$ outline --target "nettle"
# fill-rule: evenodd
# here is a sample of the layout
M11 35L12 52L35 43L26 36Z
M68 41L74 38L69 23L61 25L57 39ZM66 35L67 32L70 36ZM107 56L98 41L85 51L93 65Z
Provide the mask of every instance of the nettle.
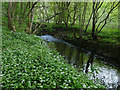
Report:
M3 35L2 42L3 40L2 49L2 73L3 75L2 80L2 84L3 88L11 88L9 87L16 88L92 88L106 88L98 83L95 83L87 76L83 73L82 72L80 73L73 67L69 65L65 62L63 58L58 52L54 50L50 50L40 38L35 35L28 35L23 32L19 33L10 32L10 31L3 30Z

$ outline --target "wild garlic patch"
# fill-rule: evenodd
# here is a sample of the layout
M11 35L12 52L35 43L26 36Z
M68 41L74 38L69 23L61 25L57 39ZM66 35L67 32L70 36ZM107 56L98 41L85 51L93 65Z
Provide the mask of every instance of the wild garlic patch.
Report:
M21 33L15 33L4 30L3 31L3 35L2 42L3 40L2 49L2 73L2 82L3 88L8 88L6 87L13 88L57 88L81 88L96 87L100 87L104 88L104 86L96 84L83 73L81 73L77 72L77 69L76 69L65 62L63 58L58 52L54 50L50 50L44 43L40 38L35 35L28 35L23 32Z

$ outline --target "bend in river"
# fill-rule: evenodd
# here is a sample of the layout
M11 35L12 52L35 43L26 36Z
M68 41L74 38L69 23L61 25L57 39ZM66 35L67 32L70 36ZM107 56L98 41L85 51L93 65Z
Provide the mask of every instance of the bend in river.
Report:
M86 73L93 71L91 70L91 66L94 66L94 71L95 71L96 68L97 70L98 71L94 72L94 75L92 78L96 77L100 79L103 84L107 85L108 88L117 88L118 84L120 81L120 68L116 67L110 63L106 62L108 60L105 60L106 58L96 55L96 53L88 51L86 51L83 47L82 49L71 44L64 41L60 39L58 39L50 35L43 35L39 37L41 38L47 42L53 42L55 46L54 47L63 57L64 55L65 61L66 59L68 63L73 65L77 68L81 70Z

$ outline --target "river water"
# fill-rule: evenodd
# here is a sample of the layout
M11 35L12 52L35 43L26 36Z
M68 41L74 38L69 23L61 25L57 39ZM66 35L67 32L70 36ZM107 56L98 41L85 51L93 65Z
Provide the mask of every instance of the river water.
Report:
M96 78L101 79L99 80L109 88L117 88L117 87L120 82L120 68L116 67L110 63L106 62L105 58L97 55L93 52L87 51L83 48L80 48L75 46L60 39L54 38L53 36L47 35L43 35L39 37L42 38L50 48L57 50L65 59L68 63L74 65L77 69L86 73L89 75L91 75L90 72L94 72L93 73L91 77L92 78ZM53 42L54 44L54 46L49 44L49 42Z

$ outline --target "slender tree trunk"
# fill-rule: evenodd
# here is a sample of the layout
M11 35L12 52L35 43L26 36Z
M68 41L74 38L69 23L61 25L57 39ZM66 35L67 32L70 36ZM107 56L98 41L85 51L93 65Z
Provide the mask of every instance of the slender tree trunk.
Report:
M62 14L63 15L62 13L58 15L59 17L58 25L59 23L61 26L62 22L62 16L63 18ZM64 3L60 2L59 1L58 6L59 11L62 11L62 4Z
M98 29L100 25L104 22L104 23L101 27L99 31L97 30L98 32L96 33L100 33L101 31L107 23L107 20L112 12L120 3L120 1L114 6L115 1L114 3L113 1L113 5L105 18L106 19L104 19L98 24L97 28Z
M93 11L92 12L89 19L85 29L85 33L87 31L90 21L92 17Z
M32 32L32 28L34 17L35 12L35 8L33 8L33 10L32 21L30 25L30 35Z
M24 17L26 12L29 5L29 2L27 2L26 6L23 13L21 13L22 17L21 15L20 24L21 24L23 20L23 18L26 19Z
M81 28L83 32L84 30L85 18L86 14L87 2L84 2L84 8L82 18L82 25Z
M71 25L71 26L75 24L75 19L76 15L77 3L75 1L74 6L74 10L73 21Z
M12 2L9 2L8 5L8 27L11 31L13 29L12 24L11 11L10 11L12 6Z
M82 38L82 34L81 25L81 12L80 14L81 10L82 7L80 6L79 13L79 39ZM81 5L81 3L79 4Z
M21 8L20 13L19 17L20 15L19 20L20 21L21 21L22 15L23 6L23 2L20 3L20 10Z
M13 21L15 17L13 16L15 16L15 12L17 3L15 1L13 7L12 19Z
M45 8L45 12L48 19L48 12L47 8ZM48 22L49 24L49 19Z
M67 8L67 14L66 12L67 15L63 17L63 20L67 29L68 26L68 22L70 15L69 8ZM69 3L67 3L65 4L64 5L65 9L68 4Z
M30 28L30 24L31 18L30 20L31 16L31 13L29 13L28 20L29 20L28 25L29 29ZM29 2L29 10L31 7L31 2Z
M79 16L79 39L82 38L82 32L80 22L81 24L81 13Z
M54 23L58 24L57 23L56 17L54 17L54 18ZM54 7L54 16L56 13L56 9Z
M120 3L118 6L118 29L120 33Z
M92 36L93 40L96 40L97 38L95 34L95 2L93 2L93 17L92 30Z
M19 19L19 26L21 29L21 24L22 16L23 4L23 2L20 2L20 6Z
M22 19L24 17L28 7L29 3L30 2L27 2L26 7L24 10L23 14L22 15Z

